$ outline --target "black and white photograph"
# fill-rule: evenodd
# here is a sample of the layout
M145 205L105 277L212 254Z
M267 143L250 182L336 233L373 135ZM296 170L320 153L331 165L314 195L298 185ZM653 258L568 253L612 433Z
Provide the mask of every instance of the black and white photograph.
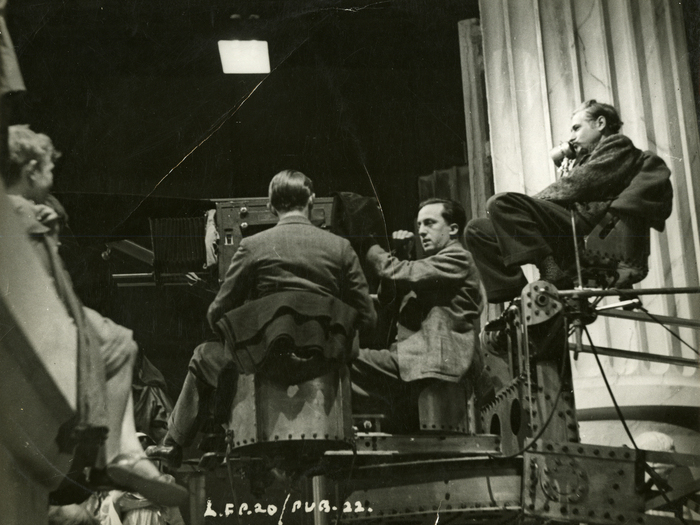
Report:
M691 525L700 520L700 1L683 0L0 0L0 525Z

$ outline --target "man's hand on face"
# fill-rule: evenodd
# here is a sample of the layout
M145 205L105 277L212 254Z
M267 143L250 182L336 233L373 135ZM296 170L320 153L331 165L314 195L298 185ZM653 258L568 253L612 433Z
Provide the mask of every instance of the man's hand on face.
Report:
M399 259L408 259L411 254L412 254L414 245L414 233L406 230L399 230L392 233L392 249Z

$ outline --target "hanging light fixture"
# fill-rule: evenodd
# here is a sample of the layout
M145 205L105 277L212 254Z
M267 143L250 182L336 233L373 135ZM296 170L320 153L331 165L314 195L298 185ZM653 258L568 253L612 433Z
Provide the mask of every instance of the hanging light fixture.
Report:
M218 46L221 61L224 74L265 74L270 73L270 62L267 42L258 40L218 40Z
M271 72L268 45L267 41L252 39L235 39L231 40L218 40L218 46L223 72L226 74L267 74ZM230 16L232 20L240 21L243 18L238 13ZM249 15L248 20L255 20L259 19L259 15Z

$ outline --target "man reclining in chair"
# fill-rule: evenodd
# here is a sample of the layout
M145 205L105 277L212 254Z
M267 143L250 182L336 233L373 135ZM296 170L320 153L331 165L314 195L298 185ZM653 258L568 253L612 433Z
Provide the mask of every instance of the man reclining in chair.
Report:
M583 104L573 113L570 143L575 150L576 158L569 173L532 197L517 193L501 193L488 200L487 207L488 217L475 219L468 223L466 237L468 246L473 254L491 303L506 302L518 296L527 282L521 269L523 264L536 264L541 278L561 289L572 288L573 280L565 270L573 266L575 259L571 213L573 209L577 237L585 236L611 211L639 218L659 231L663 231L664 222L671 213L672 193L669 170L664 161L652 152L638 150L629 138L619 133L622 124L616 108L590 99Z
M327 315L330 311L351 310L350 331L374 325L376 318L367 283L356 254L347 240L313 226L309 219L314 197L312 181L300 172L286 169L275 176L269 186L269 208L280 220L274 227L243 240L233 257L222 286L208 310L208 322L217 333L223 324L232 329L238 339L255 336L264 325L272 325L279 305L283 302L291 309L313 315L308 309L328 309L315 315ZM182 449L191 444L203 421L203 397L211 398L215 389L224 387L219 380L221 372L235 365L236 372L252 373L263 367L281 377L286 371L274 366L280 362L290 364L287 374L294 375L293 361L285 361L284 357L255 342L248 346L242 341L227 340L226 348L221 342L209 342L198 346L190 362L187 377L170 419L168 432L162 445L148 448L147 454L178 464L182 458ZM342 361L353 357L340 355L335 347L336 355L324 355ZM302 377L285 378L293 383ZM232 323L218 323L232 318Z

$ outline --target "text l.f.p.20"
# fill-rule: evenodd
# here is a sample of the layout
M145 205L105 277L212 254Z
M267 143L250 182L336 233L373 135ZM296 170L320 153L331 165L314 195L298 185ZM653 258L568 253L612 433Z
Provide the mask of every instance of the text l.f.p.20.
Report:
M207 507L204 513L204 517L227 517L236 513L240 516L258 514L263 515L274 516L280 512L279 507L273 504L264 505L257 502L251 506L247 503L240 503L236 509L234 503L226 503L222 511L218 513L212 508L212 502L210 498L207 502ZM359 514L366 513L371 513L372 509L358 501L352 502L347 501L343 503L342 512ZM303 502L300 500L295 500L287 511L291 513L303 512L308 513L313 512L316 508L316 502ZM330 504L329 500L321 500L318 504L318 511L328 513L338 511L338 507ZM288 502L288 498L282 507L281 513L285 512Z

